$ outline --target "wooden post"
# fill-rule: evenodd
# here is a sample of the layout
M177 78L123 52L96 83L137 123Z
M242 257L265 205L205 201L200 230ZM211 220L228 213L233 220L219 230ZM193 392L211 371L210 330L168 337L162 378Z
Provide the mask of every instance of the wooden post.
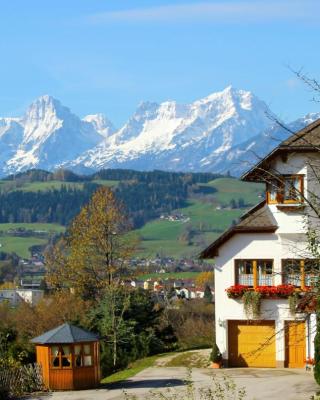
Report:
M257 261L255 260L253 260L253 286L255 290L258 285L258 276L257 265Z
M300 260L300 273L301 283L300 281L301 289L304 290L305 290L305 262L304 260Z

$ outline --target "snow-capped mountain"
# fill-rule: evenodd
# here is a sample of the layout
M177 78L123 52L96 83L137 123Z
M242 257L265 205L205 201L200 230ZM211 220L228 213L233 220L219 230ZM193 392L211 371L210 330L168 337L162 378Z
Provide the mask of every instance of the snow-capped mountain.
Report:
M20 118L8 119L2 119L3 128L0 128L0 149L7 149L1 155L1 161L4 166L4 172L11 173L31 168L53 169L66 162L73 160L85 151L97 145L105 136L104 129L98 130L93 122L81 119L75 115L58 101L50 96L46 95L39 98L31 104L24 116Z
M85 121L91 123L97 132L102 136L106 138L116 132L116 130L114 126L110 120L104 115L100 113L96 114L90 115L88 115L82 119Z
M83 166L92 170L108 167L117 167L143 169L192 170L207 170L207 158L215 154L223 154L227 152L234 146L260 133L272 125L269 115L273 115L266 105L249 91L236 90L228 86L224 91L213 94L207 97L189 104L180 105L173 101L168 101L160 104L154 103L141 103L136 112L122 128L94 148L85 153L69 165L75 167Z
M239 176L252 167L263 157L271 151L284 140L293 133L298 131L320 118L320 112L318 113L311 113L288 124L281 126L276 122L269 128L256 136L233 147L228 152L218 155L213 153L207 160L208 164L207 165L208 170L214 171L218 173L225 173L229 171L235 176Z
M0 118L0 175L5 175L33 168L53 170L59 167L73 169L79 172L90 172L103 168L130 168L142 170L160 169L178 171L192 171L229 172L238 175L257 161L256 155L263 156L278 144L279 140L288 136L289 132L274 122L275 115L270 111L266 104L250 92L227 87L226 89L189 104L179 104L174 101L159 103L142 102L134 114L121 129L116 130L110 120L101 114L88 115L81 119L55 99L47 95L40 97L31 104L24 116L16 118ZM318 118L320 114L311 114L288 125L289 129L295 131Z

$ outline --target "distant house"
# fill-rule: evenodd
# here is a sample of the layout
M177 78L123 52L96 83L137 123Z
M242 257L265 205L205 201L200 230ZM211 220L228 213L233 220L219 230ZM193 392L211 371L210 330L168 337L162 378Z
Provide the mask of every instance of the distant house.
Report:
M16 306L22 302L24 302L23 301L32 305L34 305L38 304L41 299L42 299L44 295L44 290L26 289L17 288L15 289L0 289L0 302L9 302L11 306Z
M295 293L303 299L308 288L312 283L314 271L319 268L319 260L315 259L308 251L306 232L306 215L311 215L307 200L312 192L319 196L319 184L314 174L312 163L320 161L319 147L320 143L320 120L317 120L282 143L241 178L245 181L264 182L266 186L266 199L243 215L238 223L226 231L214 242L202 252L201 257L215 259L215 298L216 342L223 355L225 364L232 367L303 367L307 358L314 355L315 313L303 313L291 307L289 299ZM249 309L250 303L261 307L255 314ZM243 298L251 299L246 311ZM261 300L251 294L260 292Z

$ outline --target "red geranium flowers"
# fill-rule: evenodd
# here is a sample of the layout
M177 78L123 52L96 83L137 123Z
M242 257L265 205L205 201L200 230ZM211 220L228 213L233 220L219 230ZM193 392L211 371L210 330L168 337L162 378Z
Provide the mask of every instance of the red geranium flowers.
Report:
M296 289L294 285L288 285L284 285L270 286L258 286L254 289L251 287L244 285L235 285L230 287L226 289L227 294L229 298L241 298L246 291L253 290L261 294L262 298L286 298L293 294Z

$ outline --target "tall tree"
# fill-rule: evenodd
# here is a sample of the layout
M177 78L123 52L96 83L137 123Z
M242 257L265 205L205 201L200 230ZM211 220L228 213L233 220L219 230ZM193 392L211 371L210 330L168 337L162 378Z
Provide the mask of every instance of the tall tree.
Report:
M58 242L46 255L47 275L48 282L55 287L68 286L83 297L98 298L100 293L116 278L120 276L125 262L132 253L134 248L134 240L128 238L128 220L121 206L110 189L106 187L100 187L93 195L89 203L81 209L80 213L73 220L65 238Z

